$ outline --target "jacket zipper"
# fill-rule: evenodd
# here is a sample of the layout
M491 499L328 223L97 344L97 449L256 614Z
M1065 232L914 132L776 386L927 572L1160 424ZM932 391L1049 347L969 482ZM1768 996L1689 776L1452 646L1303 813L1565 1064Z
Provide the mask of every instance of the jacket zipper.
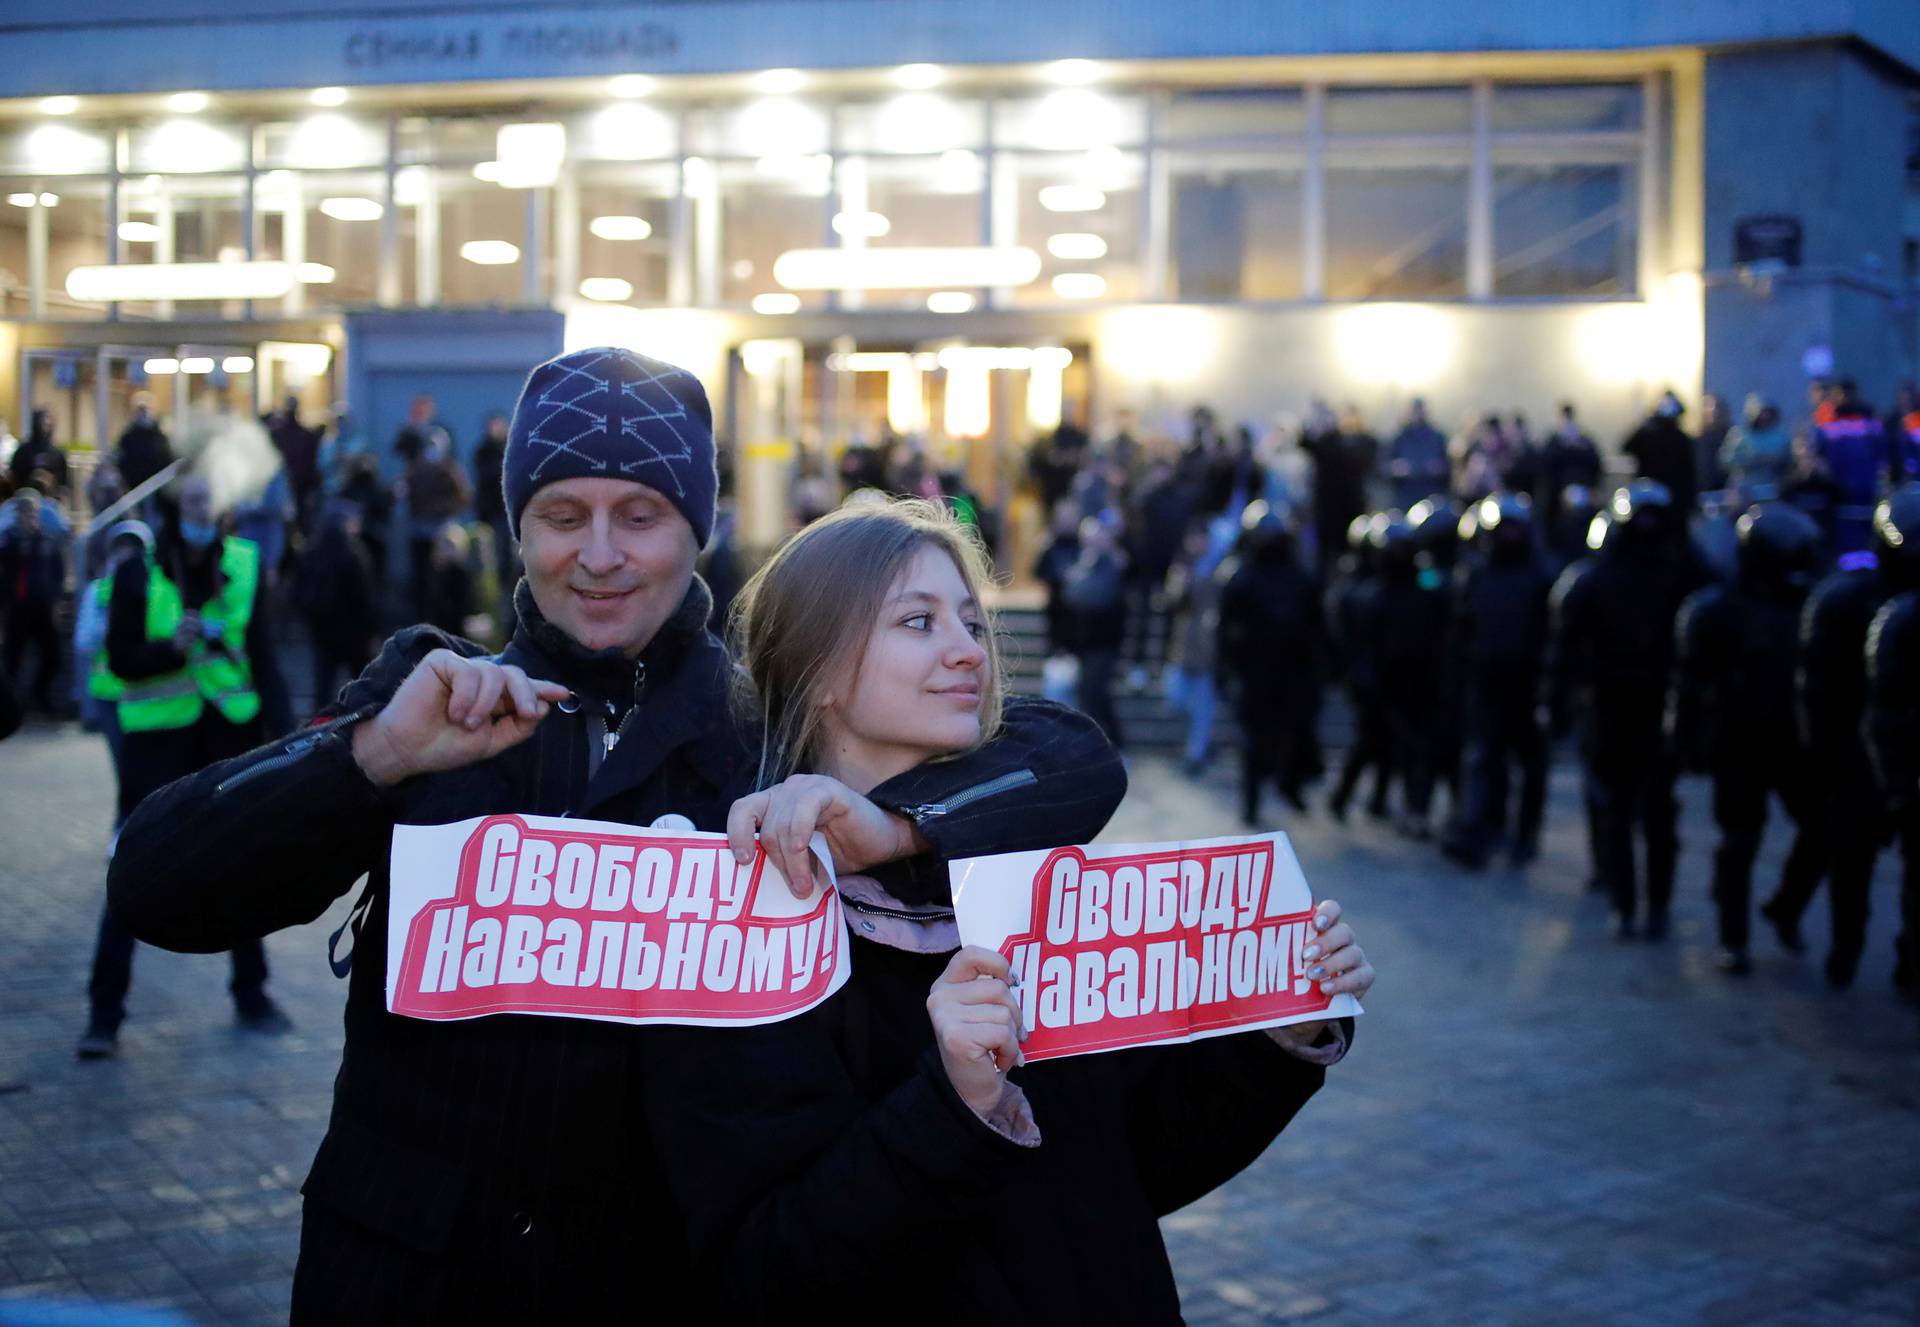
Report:
M944 816L960 809L979 799L1026 786L1037 784L1038 778L1029 767L1005 774L965 789L939 802L904 806L899 809L916 821Z
M841 900L844 907L868 914L916 922L952 920L956 915L953 909L936 907L918 911L891 907L855 899L842 893Z
M217 785L213 793L217 796L258 776L290 765L311 751L319 742L321 735L308 735L294 739L282 753L272 756L234 774Z

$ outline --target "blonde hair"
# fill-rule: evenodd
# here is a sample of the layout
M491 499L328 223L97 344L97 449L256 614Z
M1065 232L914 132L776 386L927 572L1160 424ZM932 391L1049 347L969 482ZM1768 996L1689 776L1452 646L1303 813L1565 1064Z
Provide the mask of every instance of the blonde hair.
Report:
M822 688L844 675L854 687L874 625L889 591L921 549L934 548L948 554L983 616L986 665L981 685L981 742L998 731L1003 705L1002 671L996 631L982 592L991 579L986 555L973 529L958 522L944 506L923 499L868 499L845 506L805 527L779 548L742 588L731 611L730 635L745 672L736 691L736 703L761 726L763 746L758 785L765 786L818 763L824 734L819 700Z

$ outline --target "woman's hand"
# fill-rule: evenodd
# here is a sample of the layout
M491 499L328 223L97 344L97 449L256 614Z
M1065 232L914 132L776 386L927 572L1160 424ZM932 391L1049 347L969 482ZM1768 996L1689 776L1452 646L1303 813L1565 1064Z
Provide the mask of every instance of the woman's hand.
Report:
M959 949L933 987L926 1003L936 1043L946 1075L960 1097L976 1114L984 1117L999 1104L1004 1085L1002 1075L1025 1061L1019 1045L1024 1038L1021 1011L1009 985L1012 975L1007 960L997 953L974 945Z
M1310 940L1302 955L1308 963L1307 976L1317 982L1322 993L1328 995L1349 994L1358 999L1368 994L1376 974L1355 939L1351 926L1341 920L1342 908L1338 902L1328 898L1317 906L1313 923L1317 935ZM1327 1025L1325 1020L1291 1025L1290 1030L1308 1044L1316 1040Z
M774 787L739 799L730 810L727 826L729 842L738 863L745 865L752 860L756 830L772 864L779 870L796 898L809 898L814 891L813 860L807 845L816 831L825 836L836 871L856 872L926 850L909 820L887 812L836 779L819 775L794 775Z

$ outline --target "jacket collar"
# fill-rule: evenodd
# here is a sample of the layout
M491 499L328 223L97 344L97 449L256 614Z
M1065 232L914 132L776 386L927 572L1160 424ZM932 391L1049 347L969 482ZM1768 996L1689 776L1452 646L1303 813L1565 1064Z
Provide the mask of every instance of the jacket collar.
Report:
M712 594L696 574L680 604L659 629L635 661L617 647L591 651L542 615L525 578L516 585L513 602L518 620L513 642L516 648L533 654L553 665L554 680L613 704L622 710L639 699L642 687L662 683L677 671L692 648L708 637L707 623L712 609Z

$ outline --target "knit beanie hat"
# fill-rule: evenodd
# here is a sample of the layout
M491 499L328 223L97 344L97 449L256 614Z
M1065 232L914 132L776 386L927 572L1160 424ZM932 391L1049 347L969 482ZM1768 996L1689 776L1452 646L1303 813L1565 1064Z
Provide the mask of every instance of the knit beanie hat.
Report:
M628 479L649 486L673 504L688 521L699 545L705 546L713 525L718 484L710 407L701 383L688 371L619 347L596 347L570 352L538 366L531 372L514 410L502 467L503 497L517 538L523 509L537 488L555 481L580 477Z

